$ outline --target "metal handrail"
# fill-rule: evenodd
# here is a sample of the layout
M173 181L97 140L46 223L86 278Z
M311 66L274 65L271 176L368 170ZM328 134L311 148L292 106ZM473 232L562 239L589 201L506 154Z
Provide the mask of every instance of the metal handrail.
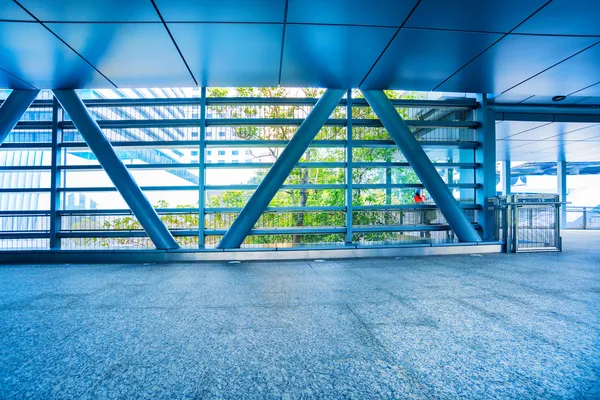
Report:
M319 98L303 97L206 97L207 106L220 105L254 105L275 106L280 105L298 106L302 105L309 106L314 106ZM201 106L201 99L198 97L190 97L186 98L129 99L125 98L121 99L91 99L83 100L84 104L89 107L120 107L172 105L187 106ZM408 108L416 108L437 107L461 109L474 109L478 107L476 99L465 98L463 99L427 100L405 99L389 99L396 106L402 106ZM41 99L34 101L31 107L35 108L52 107L52 100ZM365 99L358 98L351 101L354 106L365 107L369 105ZM346 105L348 99L342 98L339 103L340 106ZM0 105L4 102L0 99Z
M518 207L522 207L528 205L556 205L571 204L571 202L512 202L508 203L504 203L496 207L501 208L506 208L506 206L514 205Z
M393 204L389 205L371 205L353 206L353 211L408 211L435 210L439 208L434 204ZM307 207L271 207L267 208L266 212L340 212L348 211L346 206L309 206ZM58 216L95 215L130 215L134 213L129 209L91 209L87 210L63 210L57 211ZM52 211L46 210L22 210L10 211L0 210L0 216L50 216ZM159 214L178 214L197 213L199 208L158 208L154 210ZM241 207L209 207L205 209L205 214L218 213L233 213L241 211ZM466 204L462 203L461 207L466 210L478 210L482 206L475 204Z

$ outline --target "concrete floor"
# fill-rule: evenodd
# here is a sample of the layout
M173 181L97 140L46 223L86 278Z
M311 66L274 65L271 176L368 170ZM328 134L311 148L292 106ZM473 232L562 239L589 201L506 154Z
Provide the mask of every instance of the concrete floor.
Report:
M236 264L2 266L0 270L0 398L91 398L351 398L528 399L533 398L598 399L600 390L600 232L565 232L565 253L465 256L394 259L362 259L321 262L259 262Z

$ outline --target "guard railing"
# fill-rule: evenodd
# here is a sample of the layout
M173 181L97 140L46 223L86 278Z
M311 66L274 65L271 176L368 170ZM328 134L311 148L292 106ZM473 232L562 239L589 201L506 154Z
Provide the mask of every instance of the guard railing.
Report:
M570 229L600 230L600 207L596 206L597 207L568 207L566 210L566 226L563 228Z

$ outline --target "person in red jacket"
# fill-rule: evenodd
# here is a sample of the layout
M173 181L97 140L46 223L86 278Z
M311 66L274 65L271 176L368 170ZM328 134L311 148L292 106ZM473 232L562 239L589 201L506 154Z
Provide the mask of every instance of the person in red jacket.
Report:
M417 189L415 193L414 199L415 203L422 203L428 200L426 196L423 194L422 189Z
M435 210L430 210L426 209L422 211L422 220L425 225L429 225L437 216ZM422 189L417 189L415 193L414 200L416 204L423 204L429 200L423 193ZM431 234L428 230L425 234L425 237L430 238Z

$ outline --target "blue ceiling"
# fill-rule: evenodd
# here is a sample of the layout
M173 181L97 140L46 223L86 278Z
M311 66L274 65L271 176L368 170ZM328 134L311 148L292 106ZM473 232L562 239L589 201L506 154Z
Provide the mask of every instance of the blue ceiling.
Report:
M410 19L406 22L406 27L452 30L508 33L524 20L534 13L548 1L544 0L503 0L499 1L479 0L422 0Z
M561 104L600 105L600 0L176 0L0 0L0 88L124 88L128 87L267 86L391 89L455 92L488 93L495 103L549 104L556 95L568 96ZM497 159L552 161L565 156L570 161L597 160L600 156L600 124L502 121L497 124Z
M401 29L363 83L364 88L399 87L408 90L420 90L425 87L431 90L464 65L495 42L501 38L502 34L454 31L447 31L412 29ZM428 73L423 73L426 65Z
M497 102L545 103L558 94L568 96L564 103L600 104L600 43L600 0L511 0L493 1L469 0L178 0L0 0L0 88L93 88L191 86L285 86L354 87L460 92L482 92L497 96Z
M254 0L250 1L238 0L220 0L216 1L196 0L155 0L155 3L163 18L167 22L207 22L218 23L222 22L251 23L275 23L282 24L284 21L285 7L285 1L281 0ZM151 0L143 0L150 4ZM243 36L239 39L245 40Z
M518 90L518 86L543 71L597 42L600 38L558 36L560 37L529 35L510 35L501 40L496 44L438 87L437 89L443 91L456 91L475 92L475 88L485 93L493 93L500 94L512 89L518 94L539 94L536 92L522 93Z
M600 123L575 123L520 121L501 121L496 124L496 151L498 160L529 161L542 161L555 162L561 159L569 161L596 161L600 159Z
M363 0L289 0L287 18L287 23L322 24L330 24L366 25L382 27L400 27L419 0L371 0L367 2Z

